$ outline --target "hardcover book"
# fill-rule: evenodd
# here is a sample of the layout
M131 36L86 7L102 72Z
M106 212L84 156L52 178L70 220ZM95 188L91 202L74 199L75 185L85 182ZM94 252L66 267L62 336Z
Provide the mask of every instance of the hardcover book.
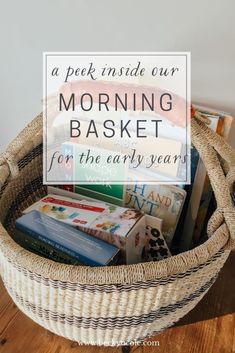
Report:
M141 246L144 247L145 235L145 220L142 213L139 211L134 209L130 209L93 200L76 199L57 195L49 194L25 210L24 213L27 213L33 210L36 210L45 214L53 218L68 224L81 230L93 236L116 246L121 250L122 258L123 262L128 264L141 262L142 252ZM134 250L135 238L137 234L140 238L138 247ZM61 189L56 189L58 194ZM61 192L66 192L65 190L61 190ZM75 196L76 194L71 194Z
M157 228L156 225L156 217L146 216L146 240L145 251L146 261L155 261L163 259L171 256L171 253L166 242L164 237L162 233L162 220L159 220L159 223Z
M16 242L24 248L36 254L57 262L66 264L75 265L82 265L82 263L75 258L56 248L50 244L46 243L45 242L38 239L33 238L30 234L27 233L15 228L13 233L14 239Z
M174 186L156 185L155 186L143 184L143 185L136 184L127 186L125 203L126 207L133 207L138 210L142 211L147 214L157 217L163 220L162 229L163 235L169 247L170 246L181 211L183 206L186 194L185 190L179 187Z
M34 210L24 215L16 220L16 229L23 233L25 233L32 238L50 246L59 251L67 255L73 259L86 265L95 266L100 266L109 265L116 261L116 257L119 251L118 248L99 239L94 238L83 232L68 225L58 221L38 211Z
M145 215L139 218L139 219L128 233L126 237L115 236L115 228L113 233L112 230L112 221L110 225L110 214L107 219L108 223L104 222L102 224L99 220L98 229L84 228L79 227L86 232L97 237L100 237L108 242L117 246L121 249L121 254L123 262L128 264L137 263L148 260L149 258L147 254L149 248L148 243L149 238L146 230L149 225L152 228L157 229L162 235L162 220L156 216L152 217L148 215ZM83 200L84 202L83 196L72 192L68 190L62 189L56 187L48 186L48 192L56 197L67 197L72 198L79 201ZM90 199L92 198L87 197L85 201L97 204L98 201ZM114 205L108 205L112 208L117 206ZM110 229L105 230L107 227ZM100 202L99 205L103 205ZM139 210L137 209L137 210L139 214ZM165 239L164 242L165 245Z
M91 228L95 230L102 230L122 237L126 237L128 233L142 215L142 213L134 209L130 209L114 205L102 203L97 201L81 200L80 201L70 198L60 197L50 194L48 195L32 205L23 212L27 213L33 210L37 210L53 218L73 226L78 227Z
M83 185L74 185L74 192L86 196L102 201L114 204L120 206L124 206L125 192L125 185L120 184L116 185L115 185L107 183L103 185L98 184L94 185L93 184Z

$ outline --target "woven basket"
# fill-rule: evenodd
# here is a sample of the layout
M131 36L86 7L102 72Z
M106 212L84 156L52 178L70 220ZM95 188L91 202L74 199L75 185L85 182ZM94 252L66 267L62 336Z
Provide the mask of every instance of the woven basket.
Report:
M230 194L235 178L235 154L231 147L225 143L223 139L210 130L204 117L196 113L192 120L192 139L206 166L215 195L218 207L209 222L208 227L209 240L194 249L158 262L141 263L136 265L109 267L78 267L56 263L31 253L22 248L13 241L11 236L15 221L25 208L47 193L42 183L42 115L38 116L32 123L28 125L10 145L0 160L0 181L1 185L0 200L0 268L3 281L7 290L18 307L33 320L50 331L67 338L87 344L108 345L130 344L134 341L140 341L169 327L191 310L202 298L214 282L231 249L235 247L235 212Z

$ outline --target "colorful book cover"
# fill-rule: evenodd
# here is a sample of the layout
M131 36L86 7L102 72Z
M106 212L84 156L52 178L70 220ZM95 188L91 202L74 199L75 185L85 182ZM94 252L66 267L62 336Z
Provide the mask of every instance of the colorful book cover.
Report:
M93 155L97 154L104 156L110 154L116 154L132 156L134 155L132 154L144 156L144 160L148 160L149 156L153 153L153 145L155 146L155 150L161 150L161 155L182 155L183 141L162 137L148 136L148 143L146 143L144 150L140 145L138 137L133 136L130 141L126 139L116 140L115 144L109 139L98 141L96 137L91 135L89 138L89 145L87 145L87 139L83 136L73 139L73 142L66 142L65 145L72 144L77 151L76 155L86 152L88 149L92 149ZM160 174L172 177L177 177L179 172L180 162L178 159L174 164L170 164L162 163L158 164L157 171L152 168L151 170L151 174ZM92 183L97 180L105 180L105 175L110 172L110 164L107 165L103 164L103 169L105 172L101 179L97 175L99 168L93 169L91 174L91 168L89 168L89 172L90 176L88 180ZM124 170L123 164L116 164L117 169L117 176L122 175L126 175L127 172L133 171L134 162L128 164L124 164L128 167ZM81 174L81 166L75 170L75 176L79 177ZM144 163L142 163L142 169L146 170ZM127 180L127 178L120 178L115 180ZM139 166L137 170L142 170ZM82 171L84 176L86 174Z
M106 241L116 245L121 249L120 259L119 262L123 262L123 259L126 263L131 264L138 263L144 261L151 261L160 260L161 258L170 256L169 248L163 236L162 227L163 220L155 216L151 216L146 214L141 217L128 234L128 237L124 238L118 237L116 241L115 236L111 233L103 233L101 230L97 235L97 230L89 231L89 235L90 234L97 237L104 235ZM64 189L59 189L56 187L48 186L48 192L57 196L72 197L76 198L77 200L81 200L81 195L73 193ZM157 242L154 246L153 242L157 240ZM88 197L87 201L92 201ZM123 252L125 252L125 257L124 259ZM85 228L84 231L88 231ZM107 226L104 224L105 228ZM155 250L157 250L157 255Z
M125 238L130 230L142 215L141 212L134 209L130 209L114 205L85 200L80 200L80 201L70 198L49 194L26 209L23 213L27 213L33 210L36 210L45 214L53 218L61 221L75 227L81 226L85 228L90 228L108 232Z
M74 200L72 199L61 197L60 198L50 194L48 195L32 205L25 210L24 209L24 213L27 213L33 210L39 211L53 218L73 226L80 225L86 226L90 226L93 221L102 213L105 211L105 205L95 204L88 204L87 202Z
M77 140L77 143L68 141L63 143L61 149L63 154L66 155L68 154L73 156L72 163L71 161L72 168L64 169L65 177L66 181L71 181L71 185L72 184L76 183L85 185L90 184L95 184L108 185L110 181L118 181L127 179L128 163L124 163L120 162L114 164L109 161L117 158L122 159L122 154L118 151L116 152L111 149L104 148L107 146L97 147L97 144L91 145L82 144L80 140Z
M181 188L175 186L155 185L156 186L143 184L144 185L136 184L127 186L125 203L126 207L132 207L145 213L162 219L163 221L162 229L163 235L169 247L170 246L175 230L184 202L186 194L185 190Z
M58 221L38 211L32 211L19 218L16 222L16 229L20 230L21 232L29 234L32 238L37 239L72 257L81 263L93 266L101 266L110 264L117 255L119 250L114 246L106 243L99 239L90 236L85 233L74 228L68 225Z
M125 192L125 185L120 184L116 185L112 185L108 183L107 184L101 185L97 184L79 185L75 185L74 188L74 192L78 193L78 194L82 195L102 201L106 202L120 206L124 206Z
M112 244L115 244L121 251L121 260L126 263L129 264L137 263L150 260L151 254L148 257L148 251L152 245L149 243L150 237L146 234L148 230L147 228L150 227L158 230L162 235L162 219L145 214L137 221L129 232L127 237L120 237L114 234L119 229L115 229L116 224L110 223L110 215L108 215L106 221L102 223L99 220L98 225L98 229L91 229L79 228L85 231L94 236L99 237L104 240ZM48 186L48 192L55 195L59 196L68 197L72 197L78 200L82 201L82 196L78 194L62 189L50 186ZM125 217L133 218L133 212L128 212L134 210L129 210ZM164 251L161 247L166 248L164 241L163 247L159 244L159 250L163 256ZM88 202L93 202L96 200L91 200L90 198L86 198ZM113 205L109 205L110 207L115 209L117 206ZM138 209L136 209L138 215L140 213ZM107 233L106 228L108 231Z
M120 249L122 254L122 262L130 264L131 263L137 263L141 261L141 254L140 247L134 251L133 250L133 246L135 237L138 232L143 247L145 235L145 227L143 214L139 210L126 208L89 199L80 199L80 200L59 195L68 193L69 195L76 196L77 194L57 188L50 188L58 194L50 194L35 203L25 210L24 213L27 213L33 210L36 210L62 222L66 223L92 236L114 245ZM127 247L131 244L131 250ZM140 252L137 254L137 250Z

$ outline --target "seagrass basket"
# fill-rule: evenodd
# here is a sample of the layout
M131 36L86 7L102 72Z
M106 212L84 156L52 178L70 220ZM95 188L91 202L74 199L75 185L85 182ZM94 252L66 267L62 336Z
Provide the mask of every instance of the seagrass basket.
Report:
M78 267L56 263L29 252L22 248L13 241L11 236L15 221L25 208L47 193L42 181L42 118L41 114L28 125L10 145L0 160L0 268L2 279L8 292L16 304L23 312L40 325L57 334L73 340L95 345L119 345L130 344L134 341L140 341L169 327L186 314L199 302L214 282L235 243L235 213L230 193L235 179L235 154L231 147L219 136L214 133L208 128L206 118L196 112L192 120L192 140L199 152L206 166L217 201L217 208L208 224L209 239L203 244L191 250L158 262L141 263L136 265L107 267Z

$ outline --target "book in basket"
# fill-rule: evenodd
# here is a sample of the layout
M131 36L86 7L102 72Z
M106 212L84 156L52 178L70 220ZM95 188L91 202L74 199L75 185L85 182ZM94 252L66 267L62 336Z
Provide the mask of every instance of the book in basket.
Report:
M118 248L101 240L94 237L91 237L87 234L64 223L58 221L40 212L34 210L16 219L16 231L15 235L16 239L24 233L33 240L39 241L47 246L48 245L50 250L52 248L60 254L64 254L65 260L68 257L72 259L72 262L76 261L83 264L93 266L101 266L113 264L116 262L118 256L119 250ZM40 247L38 247L38 251L40 252ZM17 233L18 230L21 233Z

